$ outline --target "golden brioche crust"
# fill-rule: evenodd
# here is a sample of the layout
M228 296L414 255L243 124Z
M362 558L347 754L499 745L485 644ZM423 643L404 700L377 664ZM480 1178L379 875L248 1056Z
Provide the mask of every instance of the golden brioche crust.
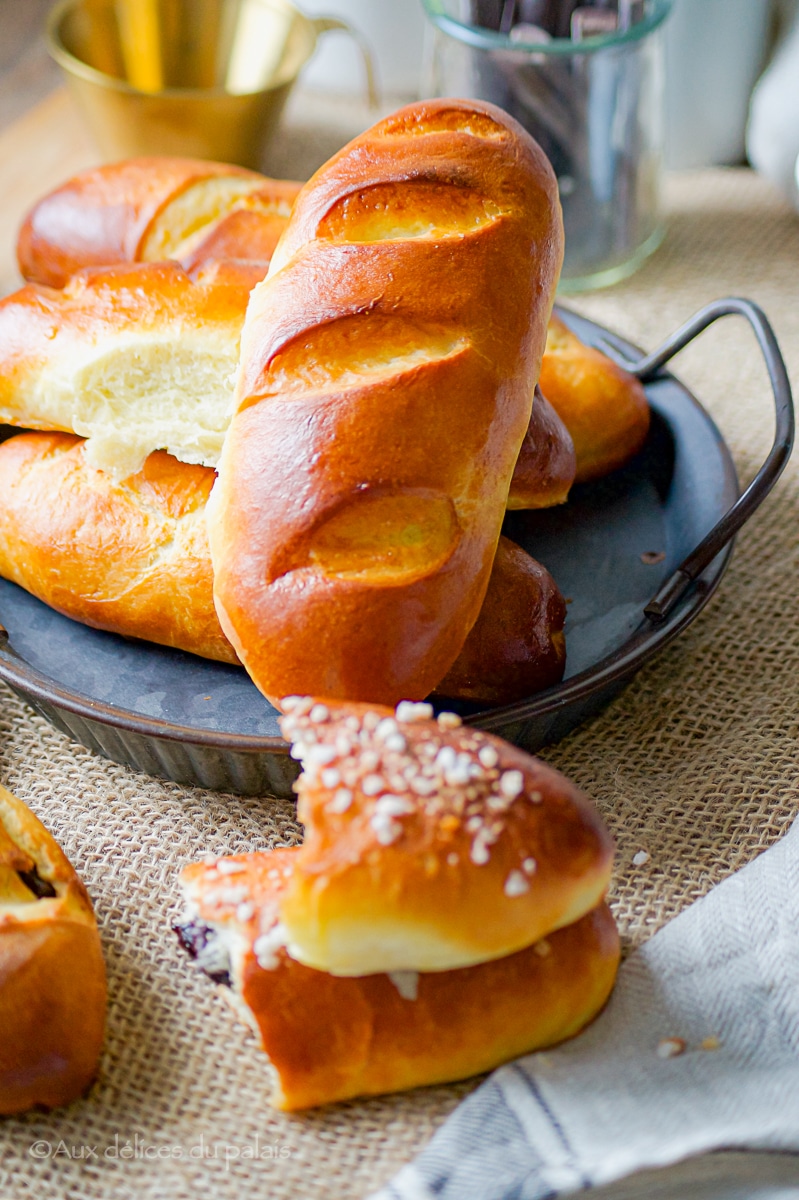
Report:
M34 1106L56 1107L83 1095L95 1077L104 1031L106 996L105 968L95 918L86 890L56 842L22 802L0 786L0 1114L21 1112Z
M295 1110L351 1098L464 1078L493 1068L506 1061L573 1036L601 1010L611 990L618 965L619 942L614 920L604 904L533 946L510 956L459 970L404 976L372 974L356 978L339 978L304 966L288 956L276 925L281 899L301 850L289 849L222 859L212 864L191 864L180 876L192 919L227 937L231 950L231 981L278 1075L272 1101L280 1109Z
M236 404L208 514L219 619L256 685L272 700L293 691L389 702L426 695L451 667L478 613L486 589L516 459L525 434L562 252L562 229L555 177L539 148L507 114L481 102L426 101L401 111L364 134L332 159L302 190L265 282L253 290L243 332Z
M297 782L298 816L306 829L280 909L291 955L305 964L338 975L358 975L375 971L444 971L511 954L561 926L573 923L602 900L609 882L614 845L594 806L569 780L530 755L445 713L433 720L430 705L404 702L394 711L380 706L286 697L281 728L304 768Z
M546 350L542 361L540 388L571 434L576 454L576 482L585 482L599 478L620 467L641 449L648 433L650 421L649 405L643 386L636 378L598 350L583 343L557 315L553 313L549 325Z
M549 571L504 535L499 541L487 592L479 614L454 664L435 690L435 695L487 705L510 704L554 685L562 679L566 662L566 643L563 630L566 616L566 602Z
M70 434L25 432L0 444L0 573L63 614L97 628L166 645L225 662L238 662L217 621L213 600L213 583L205 520L205 505L215 477L212 469L180 463L163 452L151 453L140 472L121 483L87 464L84 442Z
M555 410L537 386L535 392L530 422L513 473L507 504L509 510L548 508L566 502L576 474L576 456L571 435Z
M168 208L189 190L219 180L232 184L227 193L231 203L243 193L266 184L264 177L239 166L171 156L144 156L83 171L41 199L26 216L18 237L17 256L21 274L29 281L62 288L73 274L85 267L102 266L171 256L161 252L163 239L153 236L153 227L160 220L168 225ZM213 191L207 206L199 196L194 218L198 228L214 217L219 198ZM148 241L158 244L149 255L144 252Z

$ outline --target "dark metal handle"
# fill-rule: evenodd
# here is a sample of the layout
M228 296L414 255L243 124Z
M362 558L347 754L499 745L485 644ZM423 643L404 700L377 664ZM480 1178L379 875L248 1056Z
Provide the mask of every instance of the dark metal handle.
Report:
M644 609L644 614L654 622L662 621L684 593L755 511L772 489L787 463L793 446L795 427L792 394L786 368L773 331L763 311L753 302L743 298L731 297L712 302L701 310L664 343L657 351L634 362L625 359L616 348L603 344L602 349L643 382L652 379L671 358L719 318L730 315L742 315L752 328L764 357L772 389L776 412L775 438L770 453L755 477L736 502L658 590Z

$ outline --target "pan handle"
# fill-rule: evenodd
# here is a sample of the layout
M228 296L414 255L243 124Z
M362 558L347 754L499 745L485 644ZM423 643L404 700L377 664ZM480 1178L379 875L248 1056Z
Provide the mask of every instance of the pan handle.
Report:
M792 450L795 428L792 394L786 368L773 331L765 315L758 305L744 298L730 297L712 302L698 312L653 353L633 362L620 355L618 349L604 344L602 349L643 382L653 379L659 370L678 352L719 318L730 315L742 315L750 324L764 357L772 389L776 413L776 429L771 451L755 477L739 498L698 545L663 583L644 609L645 614L654 624L664 620L684 593L755 511L772 489L787 463Z

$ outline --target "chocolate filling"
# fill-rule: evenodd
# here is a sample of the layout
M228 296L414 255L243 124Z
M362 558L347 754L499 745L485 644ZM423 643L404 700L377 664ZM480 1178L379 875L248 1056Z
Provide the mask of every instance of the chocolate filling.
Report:
M225 969L217 969L203 964L203 960L209 961L217 957L214 944L217 940L216 932L212 928L197 921L190 921L183 923L173 923L172 928L176 934L181 945L198 963L211 980L231 987L231 979L229 971Z
M38 898L55 898L57 893L53 885L39 875L38 869L34 866L30 871L17 870L18 876L25 886L32 894Z

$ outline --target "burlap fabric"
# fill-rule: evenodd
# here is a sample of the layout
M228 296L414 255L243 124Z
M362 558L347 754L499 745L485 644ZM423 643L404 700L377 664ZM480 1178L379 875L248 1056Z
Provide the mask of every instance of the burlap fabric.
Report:
M350 1199L376 1188L416 1152L472 1085L438 1087L297 1116L276 1115L267 1107L268 1066L222 996L180 953L168 925L176 913L177 870L198 855L293 843L299 835L290 803L212 794L136 775L73 745L4 690L0 696L0 778L48 824L84 878L96 904L109 969L110 995L107 1041L99 1080L87 1099L47 1116L34 1114L0 1122L0 1196L50 1198L249 1197ZM799 660L796 590L799 526L799 477L791 465L773 495L741 534L731 567L713 604L604 714L544 755L594 796L619 841L612 905L629 948L780 836L799 806L797 683ZM763 182L745 170L715 170L673 178L668 186L669 234L661 250L629 283L571 302L580 311L650 348L709 299L741 293L759 302L772 319L794 377L799 373L799 309L796 284L799 255L799 221ZM770 446L772 416L765 370L744 324L735 318L707 333L674 367L714 414L732 448L743 480L752 477ZM305 124L272 165L283 174L299 174L297 154L319 152ZM643 866L631 861L643 849L651 856ZM325 130L325 154L336 130Z

